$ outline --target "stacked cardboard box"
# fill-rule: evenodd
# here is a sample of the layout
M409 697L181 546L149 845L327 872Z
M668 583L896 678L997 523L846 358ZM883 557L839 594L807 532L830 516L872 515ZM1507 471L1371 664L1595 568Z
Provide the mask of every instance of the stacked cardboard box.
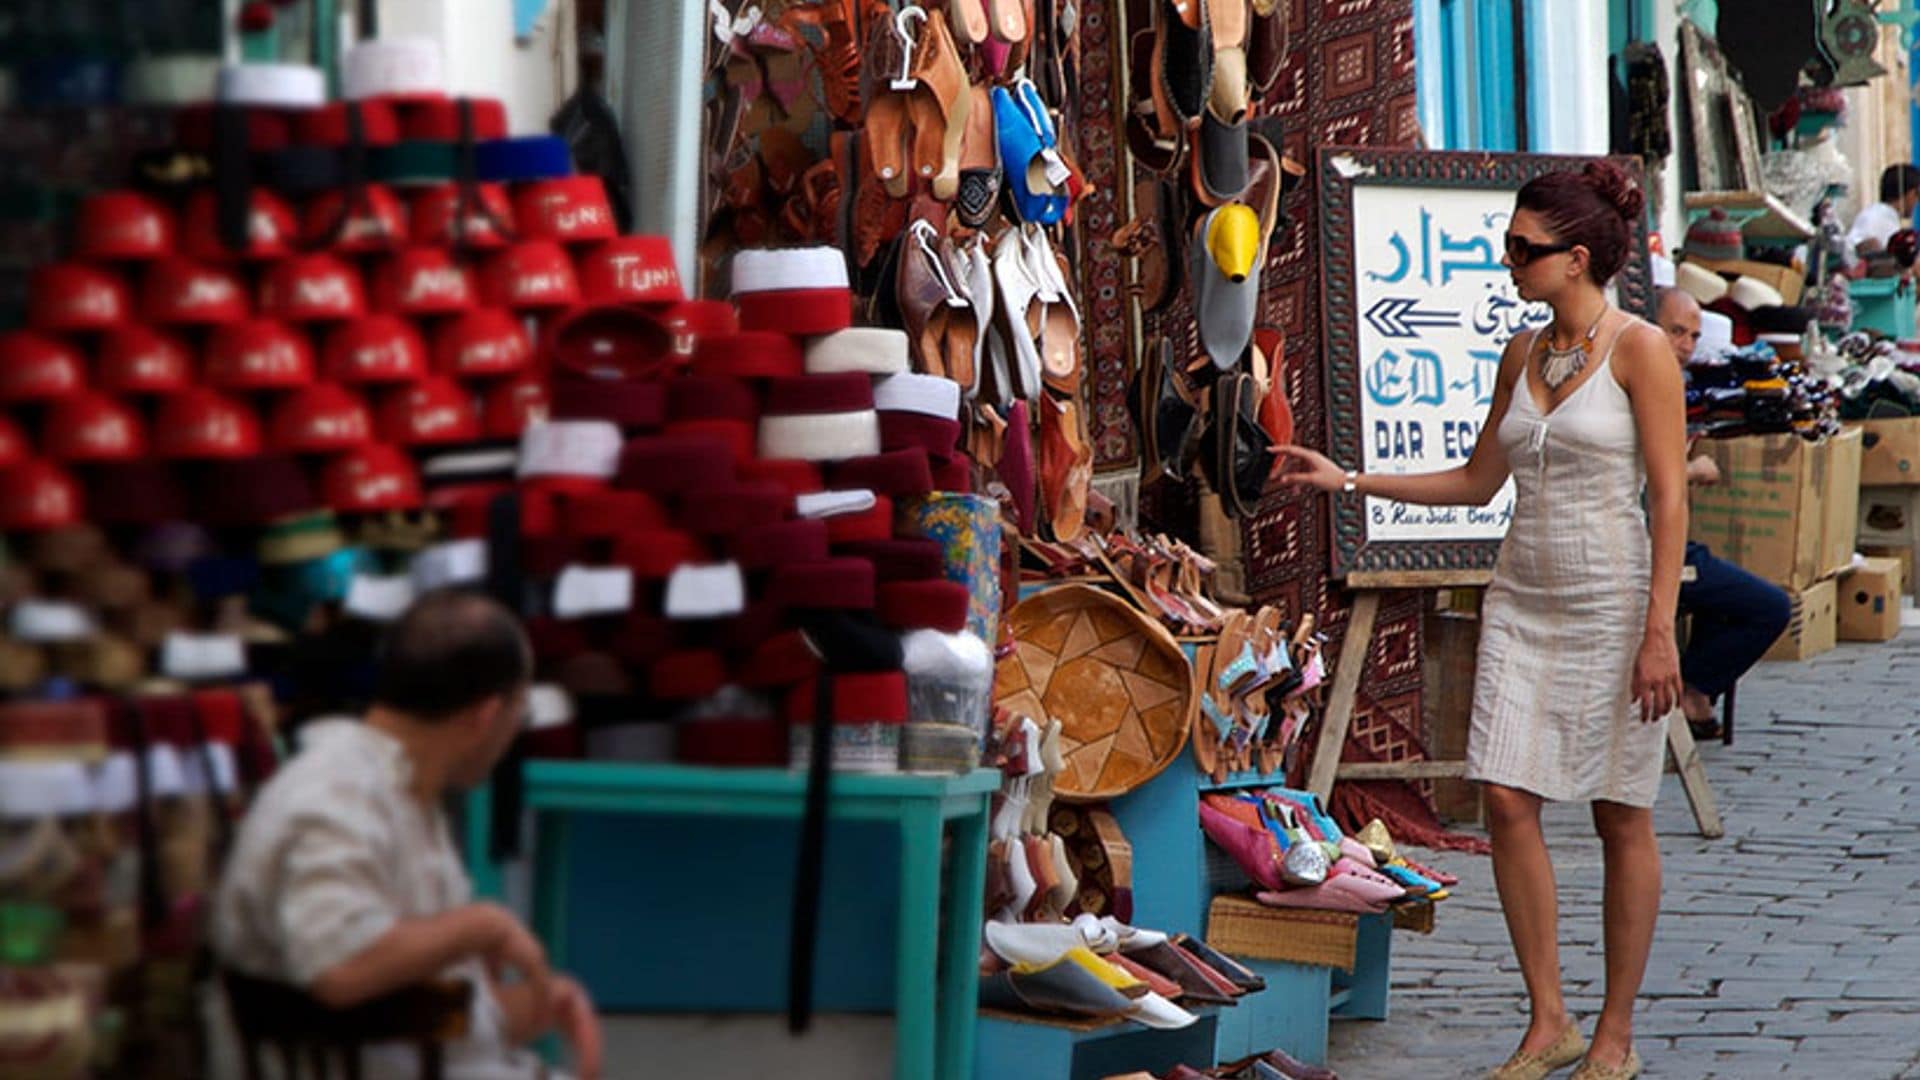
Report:
M1833 577L1852 567L1858 527L1863 437L1859 429L1812 443L1793 435L1752 436L1704 442L1701 450L1714 458L1722 477L1720 484L1693 491L1690 538L1708 545L1719 556L1789 590L1794 599L1795 618L1768 658L1804 659L1830 649L1835 641L1837 609Z

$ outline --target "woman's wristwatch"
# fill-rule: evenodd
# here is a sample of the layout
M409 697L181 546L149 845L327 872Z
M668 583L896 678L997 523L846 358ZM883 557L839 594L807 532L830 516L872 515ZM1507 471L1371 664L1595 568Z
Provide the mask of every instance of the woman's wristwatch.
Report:
M1355 470L1350 470L1345 471L1345 481L1342 488L1343 493L1350 494L1356 493L1357 489L1357 481L1359 477L1359 473Z

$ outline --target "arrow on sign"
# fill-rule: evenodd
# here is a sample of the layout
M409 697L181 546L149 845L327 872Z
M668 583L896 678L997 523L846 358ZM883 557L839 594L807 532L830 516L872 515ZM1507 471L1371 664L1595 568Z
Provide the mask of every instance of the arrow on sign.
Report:
M1456 328L1461 324L1459 312L1419 311L1416 299L1388 297L1380 300L1365 313L1364 318L1383 336L1391 338L1417 338L1421 329Z

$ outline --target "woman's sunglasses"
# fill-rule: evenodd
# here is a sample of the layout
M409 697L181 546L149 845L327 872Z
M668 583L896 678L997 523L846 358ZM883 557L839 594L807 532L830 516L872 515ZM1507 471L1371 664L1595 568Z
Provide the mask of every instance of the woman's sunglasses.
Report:
M1507 233L1505 237L1505 251L1510 262L1515 266L1526 266L1537 259L1551 255L1568 252L1578 245L1563 243L1541 243L1513 233Z

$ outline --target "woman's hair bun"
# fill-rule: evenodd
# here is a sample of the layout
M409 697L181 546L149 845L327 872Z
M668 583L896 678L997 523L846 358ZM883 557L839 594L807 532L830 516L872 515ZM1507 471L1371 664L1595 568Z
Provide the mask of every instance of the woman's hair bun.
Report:
M1611 161L1601 160L1589 163L1583 170L1583 178L1600 197L1613 206L1630 225L1638 221L1645 208L1645 196L1639 186L1626 171Z

